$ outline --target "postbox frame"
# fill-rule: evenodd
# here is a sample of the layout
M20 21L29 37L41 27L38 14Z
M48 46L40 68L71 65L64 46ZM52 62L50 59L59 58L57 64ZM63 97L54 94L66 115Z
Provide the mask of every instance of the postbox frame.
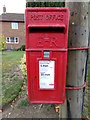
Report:
M68 37L68 31L69 15L69 10L66 8L58 8L60 7L56 8L40 8L34 7L36 8L26 8L25 15L25 20L26 36L26 52L27 68L27 74L28 90L29 102L35 104L33 103L42 104L60 104L64 103L65 97L65 86L66 80L65 82L66 76L65 74L63 84L64 89L63 91L64 95L63 93L63 97L62 101L59 101L55 100L57 101L53 100L55 101L51 101L35 100L37 101L33 100L35 101L30 100L31 98L30 94L31 88L30 83L31 85L30 78L30 68L28 67L30 63L29 62L30 58L29 56L29 52L33 51L36 52L42 52L42 56L39 58L37 58L38 64L37 63L38 77L37 75L38 79L38 87L39 89L37 90L42 91L48 91L52 90L52 91L56 90L57 74L57 58L53 58L51 57L52 55L53 50L55 53L55 51L58 52L63 52L67 54L67 47L68 39L67 41ZM66 43L65 48L61 49L63 48L57 48L59 49L53 48L37 48L39 49L35 48L29 48L29 43L28 41L29 37L28 33L30 32L29 30L29 26L30 28L35 27L57 27L56 23L55 25L54 23L52 26L44 25L46 24L42 25L30 25L28 22L28 13L31 12L36 12L34 11L41 12L54 12L63 11L67 12L67 22L68 23L64 24L63 23L57 26L59 27L63 27L64 28L64 32L67 34L65 35ZM55 73L54 78L55 76L54 81L54 89L40 89L39 86L39 60L41 60L45 61L43 60L47 61L45 60L51 61L49 60L55 61L55 65L54 69ZM47 51L46 50L50 51L50 58L43 58L43 51ZM65 63L65 67L67 64L68 63ZM65 59L67 60L67 55ZM66 67L65 70L66 72Z

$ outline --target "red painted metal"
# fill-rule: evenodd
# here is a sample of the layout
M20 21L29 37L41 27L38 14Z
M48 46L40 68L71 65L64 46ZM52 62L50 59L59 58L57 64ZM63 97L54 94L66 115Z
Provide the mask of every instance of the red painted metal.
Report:
M46 48L45 50L45 48L42 50L42 48L37 48L39 49L26 49L26 52L33 51L39 51L47 50ZM56 49L52 48L54 49L49 48L48 49L49 50L52 51L57 51L60 52L58 51L64 52L69 50L67 49Z
M41 104L60 104L64 103L65 95L65 90L66 76L67 58L67 54L68 48L67 50L68 36L68 30L69 16L69 12L67 8L27 8L25 12L25 18L26 38L26 56L27 72L28 92L29 101L30 103ZM45 70L45 66L49 66L48 68L50 69L48 72L48 74L46 74L47 70L47 68L44 74L50 76L50 78L55 82L49 83L47 80L51 80L47 76L46 79L43 77L41 75L42 69L43 71ZM50 52L49 59L48 57L46 58L44 57L44 53L45 51L49 51L46 53ZM46 80L44 87L42 87L42 83L39 81L43 79L42 78L45 80ZM50 70L52 70L53 71L49 74ZM44 69L41 67L44 66ZM53 72L55 73L52 74L52 72ZM50 63L51 64L51 68L50 65ZM48 85L46 85L47 82Z

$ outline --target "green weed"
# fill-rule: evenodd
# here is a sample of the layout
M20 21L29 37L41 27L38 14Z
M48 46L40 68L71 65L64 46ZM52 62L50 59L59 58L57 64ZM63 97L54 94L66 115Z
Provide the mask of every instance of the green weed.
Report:
M49 106L48 104L47 111L51 111L50 110L52 106L52 104L50 104Z
M30 104L28 101L28 95L26 99L21 101L20 104L18 104L17 108L21 108L22 106L26 106Z

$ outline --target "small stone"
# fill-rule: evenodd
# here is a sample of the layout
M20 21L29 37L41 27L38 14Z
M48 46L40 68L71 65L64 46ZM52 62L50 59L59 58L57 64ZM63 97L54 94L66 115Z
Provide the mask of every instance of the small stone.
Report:
M11 113L8 114L11 115Z
M12 104L11 107L12 108L14 108Z
M43 104L40 104L39 107L40 110L43 106Z
M37 107L35 106L32 107L35 109L37 109Z
M2 113L2 109L0 109L0 113Z

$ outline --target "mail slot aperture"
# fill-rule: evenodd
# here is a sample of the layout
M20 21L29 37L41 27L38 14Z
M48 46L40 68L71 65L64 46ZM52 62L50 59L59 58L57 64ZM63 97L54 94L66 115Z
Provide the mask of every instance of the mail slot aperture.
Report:
M29 27L30 33L39 32L43 32L41 33L46 32L55 32L64 33L65 27Z

